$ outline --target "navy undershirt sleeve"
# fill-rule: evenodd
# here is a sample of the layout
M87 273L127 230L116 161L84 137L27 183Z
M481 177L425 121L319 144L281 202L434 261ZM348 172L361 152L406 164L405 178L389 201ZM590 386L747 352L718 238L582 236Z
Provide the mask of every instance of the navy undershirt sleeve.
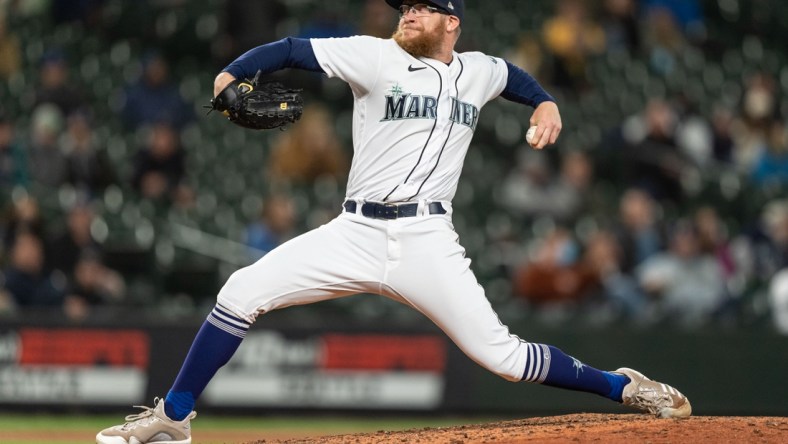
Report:
M525 104L535 108L540 104L547 101L555 102L555 99L543 89L533 77L523 70L510 62L506 61L508 72L507 84L501 96L508 100L519 103Z
M317 60L309 39L303 39L288 37L287 38L251 49L229 64L223 71L227 72L237 79L252 78L260 70L262 74L268 74L286 68L297 68L322 73L324 72Z

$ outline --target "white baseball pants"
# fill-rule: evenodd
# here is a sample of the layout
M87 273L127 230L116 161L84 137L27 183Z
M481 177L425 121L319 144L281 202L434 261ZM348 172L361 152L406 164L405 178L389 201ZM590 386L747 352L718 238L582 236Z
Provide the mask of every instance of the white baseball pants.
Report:
M356 214L344 212L329 223L284 243L253 264L238 270L230 277L218 295L218 302L245 320L253 323L259 314L294 305L301 305L361 293L379 294L409 305L425 315L444 331L464 353L476 362L496 374L510 381L521 381L528 356L527 344L508 330L495 313L470 268L470 263L453 227L450 215L422 215L391 220L372 219Z

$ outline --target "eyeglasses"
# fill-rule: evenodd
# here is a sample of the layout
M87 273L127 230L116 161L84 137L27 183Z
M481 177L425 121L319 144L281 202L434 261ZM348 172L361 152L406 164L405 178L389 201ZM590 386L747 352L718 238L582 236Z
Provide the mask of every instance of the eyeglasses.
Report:
M425 16L429 15L433 13L437 13L446 15L450 14L448 12L438 8L421 3L411 5L402 5L397 9L399 9L400 17L403 17L409 13L412 13L417 16Z

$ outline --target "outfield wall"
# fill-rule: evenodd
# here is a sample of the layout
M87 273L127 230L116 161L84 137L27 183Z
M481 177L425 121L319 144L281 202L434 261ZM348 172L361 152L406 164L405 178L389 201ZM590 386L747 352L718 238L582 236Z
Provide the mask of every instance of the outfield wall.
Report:
M349 324L340 320L327 321L318 329L273 316L270 322L255 324L231 362L217 374L199 402L202 411L237 410L437 412L522 414L526 415L577 412L613 412L625 410L599 397L534 385L510 383L490 374L465 357L441 332L427 322L407 326ZM150 404L152 398L166 393L200 324L199 320L184 323L158 322L147 325L120 322L73 325L56 321L36 323L6 320L0 323L0 409L36 408L96 411L126 409L131 405ZM512 330L531 340L556 345L590 365L606 369L629 366L679 387L691 400L697 414L788 415L788 389L782 380L788 372L788 338L768 332L705 331L677 332L648 330L552 328L530 324L512 326Z

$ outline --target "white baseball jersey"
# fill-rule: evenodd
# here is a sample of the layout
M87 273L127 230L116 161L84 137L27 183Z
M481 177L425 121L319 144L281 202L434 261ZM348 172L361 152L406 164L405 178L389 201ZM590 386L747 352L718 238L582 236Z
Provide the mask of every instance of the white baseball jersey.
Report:
M508 70L505 61L476 52L454 53L452 62L448 65L433 59L413 57L391 39L386 40L367 36L345 38L317 39L310 40L316 57L327 76L341 78L351 86L354 96L353 135L354 155L347 187L347 196L375 201L397 202L421 200L450 202L455 194L464 159L479 118L481 107L502 92L506 85Z
M549 365L549 355L537 344L530 344L509 333L508 328L500 322L475 277L451 221L451 210L435 213L424 211L391 220L367 217L357 210L347 209L331 222L282 244L255 263L234 273L218 295L218 303L251 324L262 313L295 305L300 305L361 293L377 293L413 307L437 324L466 354L487 369L509 380L542 381ZM348 38L311 40L313 50L324 72L349 82L355 97L353 124L354 156L346 193L350 200L394 203L412 201L420 203L440 201L442 206L453 198L466 154L483 105L504 91L509 73L505 61L478 53L453 53L453 61L448 65L432 59L414 58L399 47L395 41L360 36ZM527 362L535 370L525 373Z

